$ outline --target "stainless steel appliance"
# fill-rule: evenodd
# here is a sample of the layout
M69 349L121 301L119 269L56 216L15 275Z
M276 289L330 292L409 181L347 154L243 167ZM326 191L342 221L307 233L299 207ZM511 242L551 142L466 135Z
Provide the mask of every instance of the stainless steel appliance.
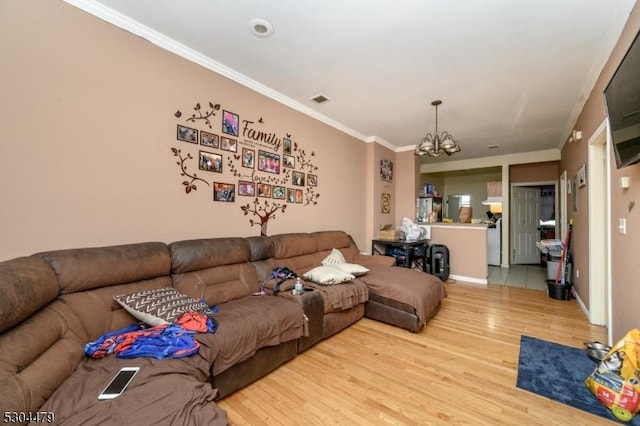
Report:
M442 222L442 197L418 197L416 204L416 222Z

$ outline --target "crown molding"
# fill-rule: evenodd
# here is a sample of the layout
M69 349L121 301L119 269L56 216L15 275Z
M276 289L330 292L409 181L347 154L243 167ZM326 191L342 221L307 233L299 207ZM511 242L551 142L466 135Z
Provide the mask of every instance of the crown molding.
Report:
M559 149L553 148L553 149L501 155L497 156L457 160L437 163L423 164L420 167L420 173L431 173L460 170L508 165L524 164L551 161L559 161L561 157L561 153Z
M112 9L92 0L63 0L67 3L111 24L140 37L159 47L204 67L252 90L332 127L348 135L367 143L376 142L395 151L396 147L374 136L367 136L288 97L275 90L256 81L158 32Z

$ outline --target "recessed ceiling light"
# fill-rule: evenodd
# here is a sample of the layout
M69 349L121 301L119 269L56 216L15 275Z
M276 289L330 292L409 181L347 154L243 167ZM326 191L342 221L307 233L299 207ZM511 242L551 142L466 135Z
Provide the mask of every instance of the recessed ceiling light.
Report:
M274 31L272 24L263 19L257 18L249 21L250 30L255 37L265 38L273 35Z
M330 100L329 98L324 95L320 94L319 94L309 98L312 100L318 103L323 103Z

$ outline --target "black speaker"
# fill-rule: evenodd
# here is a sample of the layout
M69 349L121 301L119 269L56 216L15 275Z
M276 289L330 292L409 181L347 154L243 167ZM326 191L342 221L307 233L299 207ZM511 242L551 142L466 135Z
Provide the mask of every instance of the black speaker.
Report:
M447 247L443 245L430 245L428 249L427 260L428 266L428 270L427 272L438 277L443 281L447 280L450 272L449 257L449 251Z

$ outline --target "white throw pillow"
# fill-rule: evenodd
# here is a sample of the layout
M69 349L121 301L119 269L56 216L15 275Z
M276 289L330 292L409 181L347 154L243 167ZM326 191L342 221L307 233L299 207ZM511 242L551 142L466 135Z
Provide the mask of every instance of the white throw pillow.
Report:
M303 275L304 278L320 285L329 285L338 284L350 281L356 277L349 273L345 272L333 265L322 265L324 266L319 266L312 269Z
M346 263L346 260L344 256L341 251L335 248L333 248L330 254L323 259L321 263L323 264L321 265L329 265L342 264Z
M211 314L211 309L202 301L185 295L170 287L156 289L138 292L136 293L114 296L114 298L119 304L136 318L141 321L152 326L160 325L175 322L183 313L193 311L204 314Z
M364 275L370 271L367 268L358 264L344 263L332 265L332 266L336 267L343 271L351 274L355 276L360 276Z

